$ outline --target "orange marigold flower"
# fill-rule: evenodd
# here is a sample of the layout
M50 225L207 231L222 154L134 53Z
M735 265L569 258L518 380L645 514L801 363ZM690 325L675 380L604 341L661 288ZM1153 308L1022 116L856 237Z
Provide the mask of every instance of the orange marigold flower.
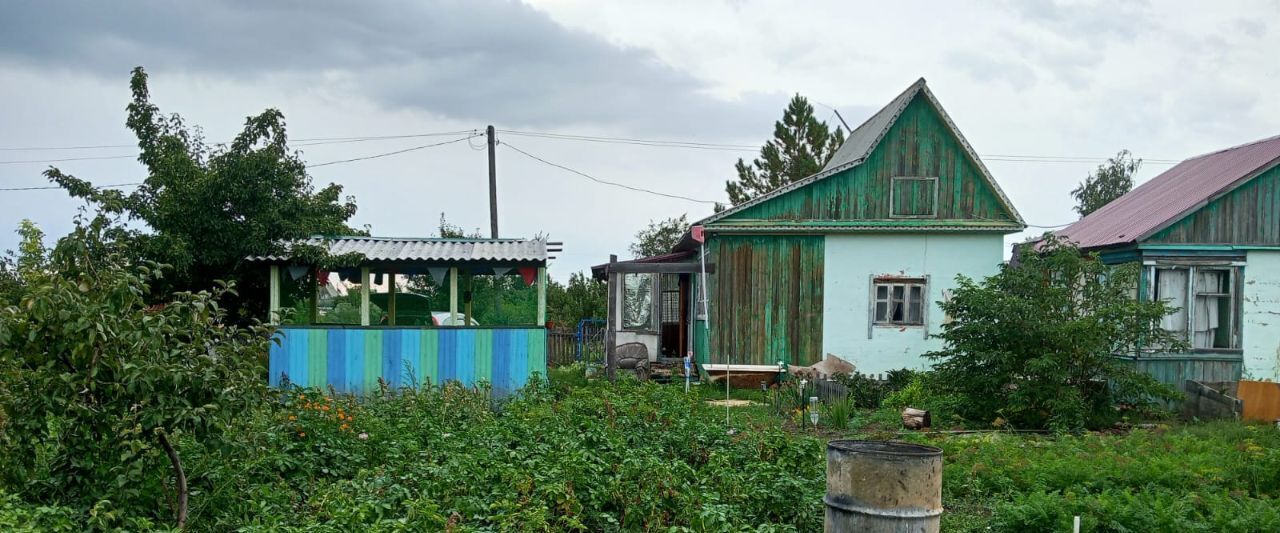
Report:
M289 415L287 420L294 421L298 418L294 415Z
M306 437L306 433L304 432L299 432L299 436L304 438Z
M323 411L329 411L330 409L331 408L327 405L323 405L319 408Z
M349 425L347 423L343 423L340 427L340 429L344 430L344 431L349 429Z

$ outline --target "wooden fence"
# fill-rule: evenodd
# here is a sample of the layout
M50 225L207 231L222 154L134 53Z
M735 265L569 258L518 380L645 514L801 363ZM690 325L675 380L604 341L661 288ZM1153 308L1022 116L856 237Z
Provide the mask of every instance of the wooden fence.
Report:
M576 336L574 331L569 329L559 329L557 330L549 330L547 334L547 364L548 368L552 368L570 364L576 361Z

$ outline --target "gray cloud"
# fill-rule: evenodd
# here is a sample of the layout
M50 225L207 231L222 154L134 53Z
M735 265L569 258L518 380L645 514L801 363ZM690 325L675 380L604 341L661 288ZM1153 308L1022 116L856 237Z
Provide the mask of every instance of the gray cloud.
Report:
M1056 0L1016 0L1007 3L1014 13L1027 21L1041 26L1064 37L1079 40L1132 40L1141 33L1158 29L1150 26L1150 18L1143 15L1147 7L1146 2L1123 3L1119 2L1108 2L1105 9L1100 9L1069 4Z
M25 64L55 67L118 79L134 66L242 79L281 76L312 78L317 84L337 77L359 95L389 109L415 108L450 118L537 127L590 124L648 132L720 136L745 131L760 131L785 103L786 94L751 94L736 102L709 97L707 83L664 64L649 51L615 45L588 33L564 28L540 11L520 3L500 1L411 2L391 0L353 4L333 1L268 3L222 0L193 3L157 1L102 2L4 3L0 8L0 57Z

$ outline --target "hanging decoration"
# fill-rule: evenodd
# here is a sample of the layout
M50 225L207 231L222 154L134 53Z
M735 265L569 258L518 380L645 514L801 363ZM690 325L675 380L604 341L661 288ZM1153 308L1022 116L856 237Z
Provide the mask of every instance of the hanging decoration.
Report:
M329 272L324 270L317 270L317 282L319 287L324 287L328 286L329 282Z
M518 271L527 286L532 286L535 281L536 281L538 272L536 267L520 267Z
M427 267L432 282L437 286L442 286L448 271L448 267Z
M309 269L307 266L301 265L292 265L288 267L288 272L292 280L297 280L301 278L306 275Z
M499 277L504 276L510 273L513 269L513 267L507 266L494 266L493 269L494 275Z

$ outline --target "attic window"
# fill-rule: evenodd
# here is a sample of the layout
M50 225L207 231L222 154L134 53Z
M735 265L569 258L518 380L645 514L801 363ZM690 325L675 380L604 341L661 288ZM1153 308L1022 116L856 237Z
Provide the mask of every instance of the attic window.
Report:
M938 177L892 177L891 181L890 204L890 218L937 218L938 188Z

